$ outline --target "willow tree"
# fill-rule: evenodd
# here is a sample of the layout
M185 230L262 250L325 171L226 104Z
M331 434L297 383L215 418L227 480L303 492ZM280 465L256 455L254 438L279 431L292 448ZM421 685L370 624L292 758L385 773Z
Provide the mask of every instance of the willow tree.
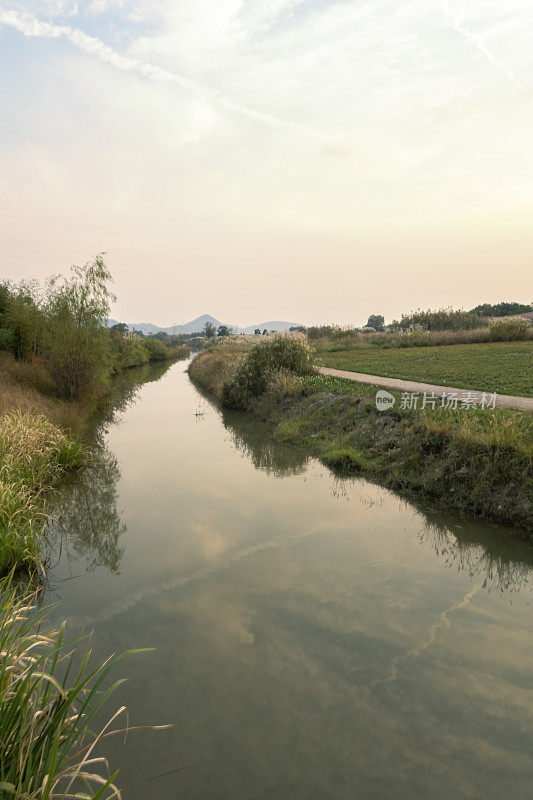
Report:
M100 253L94 260L82 267L72 266L69 277L57 276L48 281L46 302L44 308L46 317L45 340L45 351L50 363L50 369L60 395L69 399L94 396L106 389L109 379L111 362L110 351L110 338L107 326L111 302L116 298L110 289L112 278L103 258L104 254Z

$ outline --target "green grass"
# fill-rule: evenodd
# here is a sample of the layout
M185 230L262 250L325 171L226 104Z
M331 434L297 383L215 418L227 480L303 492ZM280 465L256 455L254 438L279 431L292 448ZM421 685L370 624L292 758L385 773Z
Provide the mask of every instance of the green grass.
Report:
M446 386L512 395L533 396L533 342L466 344L418 348L356 348L339 352L317 354L316 363L322 366L383 376L423 382Z
M527 412L500 408L493 409L467 408L463 409L459 406L457 410L450 410L437 408L402 410L402 414L421 418L427 426L442 426L467 438L477 438L489 446L500 446L511 447L529 457L533 457L533 415ZM318 374L301 378L304 387L320 393L351 395L354 403L364 400L369 410L374 410L377 387L334 376ZM395 409L399 409L402 392L394 390L387 390L396 398ZM378 412L385 415L390 412Z
M346 474L361 474L393 489L415 493L452 508L496 521L509 523L525 531L533 531L533 473L532 464L533 442L533 414L503 409L490 410L378 411L375 406L375 389L352 382L352 387L333 382L327 375L304 379L309 395L280 403L270 417L276 438L313 453L333 469ZM325 380L323 388L319 385L323 376Z
M85 448L80 442L41 415L13 412L0 416L0 572L4 572L13 567L37 568L40 564L40 544L47 518L50 501L50 490L56 487L65 471L81 465L85 458Z

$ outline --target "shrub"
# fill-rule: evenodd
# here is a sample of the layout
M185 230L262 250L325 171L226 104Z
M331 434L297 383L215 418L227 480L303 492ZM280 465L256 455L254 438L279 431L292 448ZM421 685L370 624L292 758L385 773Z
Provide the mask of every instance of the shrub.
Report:
M140 340L148 355L149 361L160 361L165 360L171 357L171 352L160 340L153 337L145 337Z
M490 326L490 337L491 341L497 341L501 342L506 341L511 341L526 340L528 333L528 327L527 323L517 320L512 320L495 323Z
M275 401L279 401L289 397L295 397L301 394L303 386L301 377L291 370L284 368L278 368L270 371L267 375L267 383L265 393L267 396Z
M14 340L13 332L6 328L0 328L0 350L7 350L13 352Z
M133 337L118 331L111 333L111 345L113 364L113 371L118 372L131 367L141 366L149 362L149 356L147 348L143 347L142 340L137 337Z
M38 294L37 285L33 282L22 281L18 284L3 283L0 287L0 326L7 331L2 336L1 349L10 349L17 360L27 360L36 352L39 335L42 325L42 315L37 301Z
M109 341L111 337L104 323L109 314L109 304L114 297L107 288L111 277L101 254L83 267L72 267L70 278L55 277L48 283L48 296L45 308L46 322L45 351L50 363L50 370L61 396L72 399L100 394L107 384L111 365Z
M529 312L533 311L533 306L516 302L501 302L497 304L489 304L487 303L476 306L471 312L482 316L489 317L510 316Z
M419 310L409 315L402 315L402 319L398 324L400 328L404 330L412 329L412 325L417 325L428 331L463 330L478 328L486 324L486 320L482 319L478 314L461 310L455 310L451 308L445 308L434 311L430 310L425 311Z
M321 326L311 326L306 329L307 335L310 340L313 340L327 338L332 339L344 337L354 333L354 328L348 328L337 325L323 325Z
M266 389L259 399L256 409L261 415L268 418L280 403L289 398L293 398L301 396L303 391L303 384L302 377L285 368L279 368L268 372L266 378Z
M191 377L203 390L215 396L217 400L221 400L224 386L230 379L238 365L249 351L248 341L243 336L236 340L226 341L222 344L202 350L195 356L188 367L188 371Z
M179 360L183 360L187 358L191 355L191 351L188 345L183 344L181 345L175 346L171 348L171 352L174 357Z
M248 407L253 398L257 398L266 390L269 376L273 370L285 369L297 375L311 374L314 370L312 363L312 352L305 338L298 334L278 334L253 346L245 359L237 368L233 376L223 387L222 398L223 404L229 407L243 409Z

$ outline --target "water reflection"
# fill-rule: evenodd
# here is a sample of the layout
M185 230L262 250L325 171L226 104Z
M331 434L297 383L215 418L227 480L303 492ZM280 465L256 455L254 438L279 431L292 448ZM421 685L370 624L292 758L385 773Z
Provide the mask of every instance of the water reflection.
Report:
M267 426L251 414L223 410L222 419L225 428L231 432L232 437L235 448L251 461L255 468L277 477L304 474L310 458L303 452L294 447L290 447L277 442L270 433Z
M87 467L80 471L63 490L60 504L55 513L55 520L47 534L47 539L54 552L65 550L70 564L82 557L86 560L87 570L91 571L100 566L105 566L113 573L118 573L124 548L120 541L126 529L117 505L118 497L118 485L121 475L116 457L105 444L101 435L93 443L91 460Z
M118 574L125 547L121 540L127 529L118 506L120 470L117 458L107 445L105 439L109 425L119 423L121 414L136 400L138 391L143 384L159 380L166 373L170 365L167 361L128 370L116 376L109 404L98 412L92 420L86 435L91 451L90 461L84 469L75 474L62 488L60 500L46 534L46 549L44 562L50 564L64 553L70 565L81 559L85 560L87 572L99 567L106 567L111 573Z
M174 722L174 727L161 736L108 740L105 754L120 771L121 788L130 800L213 797L213 786L218 800L240 797L340 798L368 800L426 798L437 800L529 796L533 776L525 731L531 730L531 603L526 580L531 568L531 549L503 529L437 512L361 479L337 478L313 458L273 441L265 424L246 414L223 414L194 391L182 367L177 366L158 383L144 387L140 401L117 420L104 438L102 474L86 481L81 530L75 517L62 535L80 574L74 581L66 557L51 574L62 601L53 620L68 616L71 629L95 628L95 657L136 647L155 647L155 653L123 662L126 678L117 701L131 708L134 723ZM86 547L90 564L108 563L88 574L80 557ZM91 524L92 509L100 503L101 528Z
M516 536L516 532L501 526L494 526L484 521L459 517L430 508L426 505L412 501L408 502L399 495L384 489L377 496L361 489L369 484L356 478L340 476L332 472L331 495L338 501L357 502L366 508L382 505L385 495L390 494L396 496L401 507L415 507L423 522L418 536L419 540L431 546L438 558L450 566L473 577L481 578L481 588L487 591L516 592L531 588L531 576L533 568L533 545ZM267 426L251 414L223 411L222 420L225 427L231 434L235 448L251 461L255 468L279 476L304 474L311 458L296 448L283 445L274 439Z
M516 593L527 589L531 590L531 576L533 568L533 548L529 543L513 538L509 532L496 528L492 528L478 521L467 521L461 520L461 524L457 523L458 530L451 530L440 521L428 519L418 535L420 540L430 545L439 559L472 577L480 577L482 581L481 588L487 591L512 592Z

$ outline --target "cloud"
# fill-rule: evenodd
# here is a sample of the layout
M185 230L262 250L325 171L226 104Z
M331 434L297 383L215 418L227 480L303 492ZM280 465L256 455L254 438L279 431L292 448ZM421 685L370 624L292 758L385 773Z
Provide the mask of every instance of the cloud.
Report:
M451 0L444 0L443 5L443 10L446 17L451 21L454 28L461 35L474 44L477 49L493 64L498 68L515 87L523 91L525 87L518 79L513 71L505 67L500 60L488 46L483 36L468 29L463 24L465 10L461 7L453 9L451 4Z
M167 84L172 84L187 92L214 103L230 111L241 115L251 120L273 128L287 128L304 134L325 143L330 141L330 136L307 125L289 121L272 114L266 113L243 104L216 90L204 87L196 82L164 67L136 58L122 55L97 38L89 35L79 29L40 20L30 14L13 10L1 10L0 15L0 23L12 27L27 37L64 38L81 51L97 58L118 70L135 73L151 80Z

